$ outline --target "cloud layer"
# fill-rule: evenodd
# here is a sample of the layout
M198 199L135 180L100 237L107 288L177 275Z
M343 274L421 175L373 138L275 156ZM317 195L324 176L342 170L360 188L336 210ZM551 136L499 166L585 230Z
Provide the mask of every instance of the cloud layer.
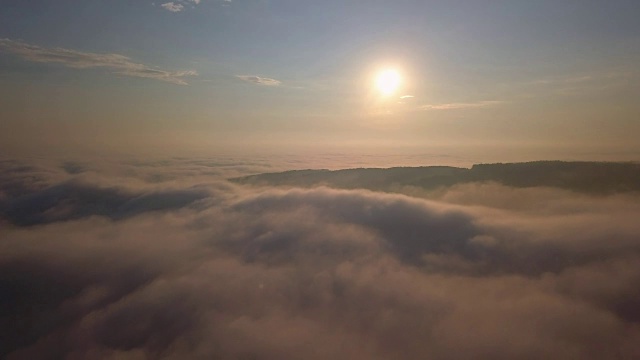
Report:
M592 196L545 188L518 189L494 184L462 184L420 197L356 190L243 187L229 183L223 178L260 169L251 164L236 162L173 160L160 162L69 162L38 164L21 161L1 161L0 192L0 292L1 356L11 359L59 357L93 359L181 358L268 359L570 359L637 358L640 354L640 235L638 194Z
M57 63L74 69L103 68L111 70L116 74L134 77L153 79L181 85L187 85L186 77L199 75L193 70L177 71L169 71L160 69L143 64L134 62L130 58L123 55L110 53L93 53L61 48L46 48L8 39L0 39L0 51L12 53L17 55L28 61L44 63Z

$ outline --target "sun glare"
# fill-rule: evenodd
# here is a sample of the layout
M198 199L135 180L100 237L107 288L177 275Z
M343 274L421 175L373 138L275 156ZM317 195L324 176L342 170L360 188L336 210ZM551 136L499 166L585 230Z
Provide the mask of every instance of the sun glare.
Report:
M401 75L397 70L393 69L387 69L382 71L377 75L376 80L376 88L381 94L385 96L389 96L395 93L398 89L401 83Z

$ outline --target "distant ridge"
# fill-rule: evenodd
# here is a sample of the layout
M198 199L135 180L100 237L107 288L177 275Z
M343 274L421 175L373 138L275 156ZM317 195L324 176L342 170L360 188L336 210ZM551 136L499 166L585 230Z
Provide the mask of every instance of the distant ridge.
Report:
M482 182L494 182L513 187L552 187L593 194L607 194L619 192L640 191L640 164L628 162L576 162L554 161L532 161L534 162L512 163L476 164L469 169L445 166L375 168L361 168L338 170L297 170L274 173L268 173L230 179L230 181L241 184L256 185L309 187L326 186L344 189L362 188L377 191L393 191L399 187L412 186L429 190L463 183Z

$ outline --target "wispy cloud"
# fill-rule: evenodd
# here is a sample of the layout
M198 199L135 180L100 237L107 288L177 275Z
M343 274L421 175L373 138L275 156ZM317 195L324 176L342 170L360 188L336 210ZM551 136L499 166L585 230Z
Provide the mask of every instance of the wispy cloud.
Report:
M588 82L594 80L596 76L590 75L578 75L574 76L549 77L536 80L530 82L530 84L537 85L547 85L570 84L575 84Z
M270 78L261 77L253 75L237 75L238 78L247 82L248 82L259 85L270 86L278 86L282 84L282 82L278 80Z
M472 108L485 108L497 106L504 103L503 101L498 101L492 100L494 101L484 101L468 103L454 103L438 104L434 104L424 105L419 108L422 110L452 110Z
M415 97L412 95L403 95L405 96L401 96L400 99L410 99Z
M539 96L546 96L550 95L555 96L559 95L564 96L577 96L607 90L616 87L623 87L629 85L630 79L638 77L638 72L634 69L612 69L608 71L599 71L589 73L575 74L566 76L552 76L533 80L521 85L531 93L528 97Z
M185 77L198 75L196 71L192 70L176 71L169 71L160 69L132 61L129 57L123 55L110 53L93 53L61 48L46 48L8 39L0 39L0 51L12 53L17 55L28 61L44 63L57 63L68 67L77 69L100 68L110 69L117 74L134 77L154 79L180 85L187 85Z
M161 4L161 7L171 12L179 12L183 10L184 9L184 5L180 4L181 3L168 2L166 3Z
M185 6L192 5L192 8L201 3L201 0L177 0L175 1L167 2L160 5L163 8L171 12L177 13L183 11L185 8ZM223 4L229 4L233 0L223 0Z

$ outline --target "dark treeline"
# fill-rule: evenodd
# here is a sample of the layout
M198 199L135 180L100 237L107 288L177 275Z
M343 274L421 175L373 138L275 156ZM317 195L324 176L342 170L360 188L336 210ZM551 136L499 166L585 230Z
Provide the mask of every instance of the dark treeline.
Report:
M302 170L262 174L232 179L236 183L256 185L297 186L303 187L326 186L346 189L363 188L379 191L391 191L403 186L412 186L428 189L432 189L470 182L494 182L515 187L555 187L584 193L603 194L640 190L640 163L539 161L534 162L518 163L479 164L473 165L470 169L440 166L416 167L398 167L386 169L372 168L365 168L338 170Z

